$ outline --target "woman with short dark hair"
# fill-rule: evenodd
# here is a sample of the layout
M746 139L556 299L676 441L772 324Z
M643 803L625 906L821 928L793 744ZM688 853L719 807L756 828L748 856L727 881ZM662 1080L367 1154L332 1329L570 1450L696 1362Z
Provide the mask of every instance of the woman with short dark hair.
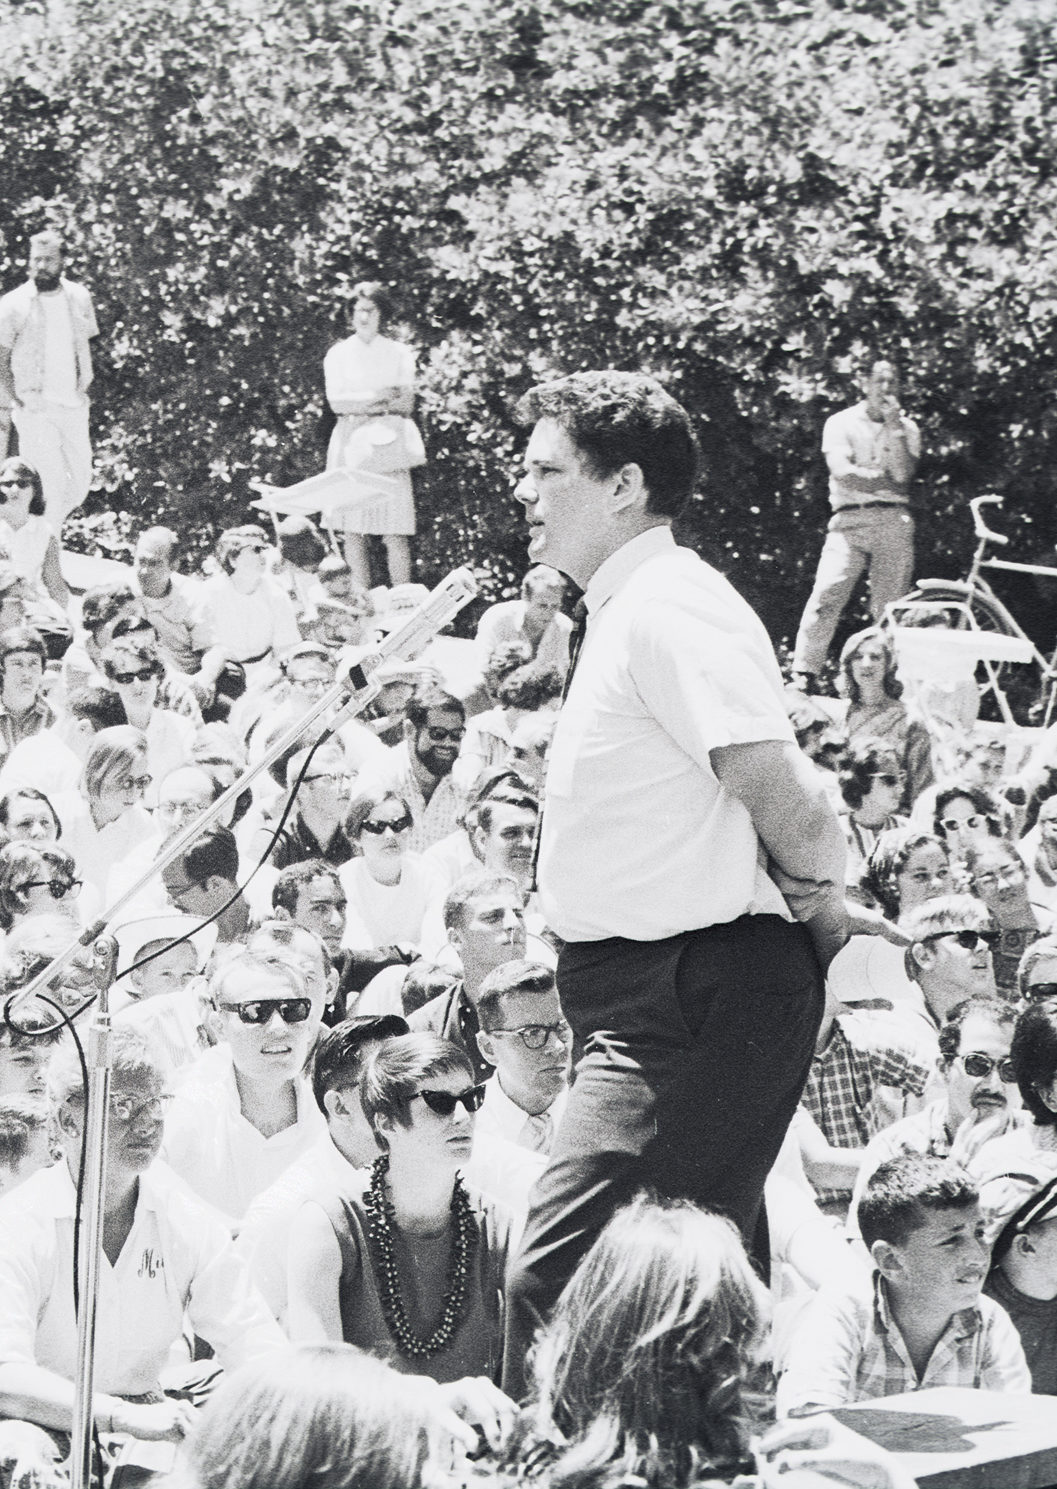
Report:
M384 1358L401 1373L422 1373L446 1383L468 1375L496 1377L501 1362L502 1298L509 1237L509 1221L464 1185L462 1174L471 1156L475 1114L485 1095L465 1054L451 1042L423 1032L385 1040L369 1057L360 1081L360 1101L382 1151L368 1175L358 1172L338 1194L305 1205L294 1224L290 1244L288 1326L292 1338L309 1342L344 1340Z

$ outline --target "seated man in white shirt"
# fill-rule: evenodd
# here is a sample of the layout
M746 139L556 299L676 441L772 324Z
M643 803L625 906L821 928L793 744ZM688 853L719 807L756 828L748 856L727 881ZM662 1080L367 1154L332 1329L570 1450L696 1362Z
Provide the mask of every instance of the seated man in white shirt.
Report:
M273 951L265 955L238 945L228 952L212 976L211 994L220 1044L194 1065L180 1088L169 1123L165 1149L166 1161L194 1190L234 1223L241 1219L253 1199L265 1189L324 1132L324 1123L302 1072L320 1027L325 994L310 987L299 965Z
M527 1214L529 1192L545 1166L567 1098L572 1036L561 1010L553 970L537 962L521 960L506 963L485 977L476 1008L481 1027L476 1039L481 1053L496 1071L485 1084L485 1096L475 1127L473 1153L467 1176L482 1194L509 1210L521 1224Z
M113 1063L95 1352L93 1420L108 1449L111 1436L178 1442L195 1420L190 1403L161 1394L161 1375L188 1316L194 1331L211 1344L225 1369L282 1345L282 1336L216 1217L154 1163L161 1145L167 1091L150 1045L137 1030L115 1029L112 1038ZM77 1361L77 1332L72 1285L76 1180L85 1118L85 1100L80 1063L72 1045L64 1044L54 1055L48 1074L49 1105L64 1154L59 1163L34 1175L0 1203L0 1413L39 1425L40 1467L65 1454L68 1444L49 1436L71 1431Z
M542 662L567 667L572 623L560 611L566 587L564 578L557 570L546 565L536 565L524 575L521 600L500 602L484 612L478 625L476 640L484 658L502 644L517 641L527 643L533 657Z
M520 960L507 962L488 975L482 983L476 1006L480 1028L476 1039L482 1055L495 1069L495 1076L487 1084L474 1135L486 1135L540 1153L548 1154L567 1095L572 1037L570 1029L562 1014L553 970L539 963Z
M290 1227L301 1205L319 1189L333 1181L344 1185L350 1168L367 1168L379 1154L375 1136L363 1113L357 1086L365 1059L382 1040L409 1032L405 1019L393 1015L354 1017L323 1033L311 1058L312 1093L325 1119L326 1129L311 1147L251 1204L241 1225L236 1248L249 1266L251 1276L280 1323L285 1321L287 1301L286 1280Z

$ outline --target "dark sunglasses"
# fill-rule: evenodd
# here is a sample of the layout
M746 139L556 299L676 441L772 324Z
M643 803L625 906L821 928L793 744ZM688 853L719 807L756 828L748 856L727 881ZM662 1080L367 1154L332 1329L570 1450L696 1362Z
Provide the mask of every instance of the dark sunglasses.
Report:
M1042 982L1024 988L1024 997L1030 1001L1039 1001L1057 997L1057 983L1051 982Z
M28 881L17 888L16 893L21 893L38 888L47 888L53 899L58 900L70 893L77 894L82 886L82 881L78 879L70 879L60 878L47 881Z
M397 819L390 821L365 820L362 824L362 830L370 834L381 836L387 830L391 830L395 833L401 833L413 827L413 819L406 814Z
M962 949L970 951L977 949L980 944L984 944L991 950L998 946L1001 940L1001 931L985 930L958 929L934 933L923 938L925 942L946 938L953 938Z
M485 1097L485 1085L479 1084L470 1087L458 1094L435 1090L422 1090L416 1093L431 1110L442 1116L450 1116L454 1113L456 1105L461 1103L467 1112L471 1114L479 1110Z
M1015 1084L1016 1078L1012 1061L1007 1058L995 1060L979 1052L971 1052L959 1057L967 1075L976 1078L988 1077L997 1068L1000 1080L1005 1084Z
M891 788L900 787L903 783L903 777L892 773L875 773L870 779L881 781L885 786Z
M8 478L4 479L0 479L0 492L9 489L32 489L34 483L29 480L21 478ZM0 501L7 499L0 496Z
M427 726L424 730L432 743L439 744L448 741L455 744L459 744L465 736L465 728L446 729L441 727Z
M129 685L138 681L148 681L156 677L157 673L152 669L129 672L113 673L113 681L120 685Z
M215 1006L221 1011L236 1014L241 1022L248 1025L266 1025L274 1014L277 1010L283 1022L287 1024L297 1024L307 1020L311 1011L311 1000L307 998L294 998L278 1000L252 1000L237 1004L219 1003Z

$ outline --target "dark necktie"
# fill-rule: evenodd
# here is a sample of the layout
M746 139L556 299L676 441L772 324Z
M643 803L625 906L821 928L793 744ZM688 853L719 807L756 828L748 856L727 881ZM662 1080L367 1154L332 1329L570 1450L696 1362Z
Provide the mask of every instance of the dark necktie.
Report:
M588 611L582 595L577 601L573 610L573 627L570 635L569 654L569 664L561 696L561 707L565 704L585 638L588 620ZM533 844L531 886L532 893L538 888L537 874L543 815L542 803L537 817L536 828Z

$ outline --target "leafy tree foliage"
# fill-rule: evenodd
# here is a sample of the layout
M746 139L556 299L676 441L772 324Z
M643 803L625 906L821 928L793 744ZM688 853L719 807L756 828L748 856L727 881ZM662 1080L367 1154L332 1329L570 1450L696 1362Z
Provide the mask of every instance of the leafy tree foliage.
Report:
M1031 0L532 0L506 7L469 0L76 0L42 13L23 0L0 26L0 186L9 205L0 246L0 283L21 278L27 235L48 220L68 230L75 274L93 288L101 323L95 405L97 530L115 531L109 511L166 520L203 545L218 525L244 519L253 476L285 484L321 468L329 424L320 375L325 348L346 332L347 287L359 277L380 277L395 287L420 358L420 409L431 460L417 479L423 577L473 557L505 592L524 568L524 538L511 493L521 438L511 411L524 388L547 373L604 365L653 371L694 413L708 468L683 532L756 603L777 640L793 630L811 578L827 513L819 438L824 417L854 399L856 363L881 349L903 364L906 406L923 426L918 559L924 572L959 573L969 552L965 499L988 488L1007 494L1008 525L1024 551L1052 549L1057 268L1054 108L1057 56L1051 8ZM1016 595L1049 625L1044 594Z

